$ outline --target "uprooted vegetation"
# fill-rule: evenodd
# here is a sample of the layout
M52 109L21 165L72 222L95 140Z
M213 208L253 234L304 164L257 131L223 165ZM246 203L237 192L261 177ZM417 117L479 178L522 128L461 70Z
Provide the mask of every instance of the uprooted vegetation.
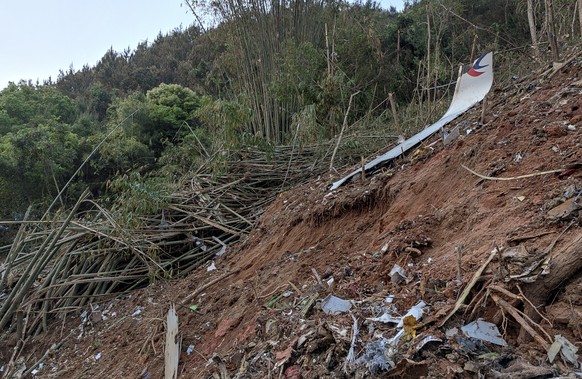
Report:
M579 200L581 196L582 61L575 55L564 67L525 77L491 98L483 125L479 124L481 109L473 109L452 124L464 128L458 140L445 147L433 139L371 178L357 178L335 192L327 191L330 181L315 158L277 159L268 162L255 158L234 162L228 177L197 176L175 193L158 216L152 216L132 235L117 234L109 212L100 208L80 219L59 221L42 230L23 228L13 247L14 267L30 268L32 276L21 270L3 296L2 319L13 331L3 337L7 342L0 351L8 373L38 370L37 377L105 376L114 377L161 377L164 367L164 317L171 304L176 303L182 347L179 356L181 377L266 377L280 375L289 378L344 377L478 377L548 377L575 371L582 334L579 327L582 317ZM164 279L172 269L189 275L179 282ZM43 252L46 265L30 261L33 247ZM492 332L469 333L474 325L496 327ZM151 286L129 293L130 287L151 282ZM6 296L23 296L13 308ZM114 299L101 295L123 293ZM222 248L235 238L239 243ZM402 318L409 310L414 318Z

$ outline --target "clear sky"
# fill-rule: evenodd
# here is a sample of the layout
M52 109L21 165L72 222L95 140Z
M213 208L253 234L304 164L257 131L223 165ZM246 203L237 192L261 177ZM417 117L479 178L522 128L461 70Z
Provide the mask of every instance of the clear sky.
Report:
M26 1L10 0L0 0L0 81L0 89L4 88L9 81L16 82L22 79L42 82L50 77L55 80L60 69L66 70L72 65L75 70L79 70L86 64L94 66L111 46L116 51L122 51L127 48L133 49L143 40L153 41L160 31L164 34L181 25L185 28L194 22L194 18L180 0L30 0ZM403 8L404 0L380 0L382 7L394 6L399 10Z

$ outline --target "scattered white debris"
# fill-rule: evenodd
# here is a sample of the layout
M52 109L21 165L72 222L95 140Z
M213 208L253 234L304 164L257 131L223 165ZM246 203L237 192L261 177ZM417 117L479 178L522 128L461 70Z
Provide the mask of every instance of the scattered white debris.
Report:
M575 131L576 130L576 126L571 124L570 123L567 127L567 130L571 131Z
M327 282L328 286L332 286L334 282L334 278L332 276L331 278L327 280Z
M207 268L207 272L213 271L218 269L217 268L214 261L212 261L210 265Z
M186 352L187 352L187 355L190 355L194 350L195 346L191 344L192 345L189 345Z
M562 347L562 345L560 342L556 341L555 340L548 350L547 354L548 358L548 361L552 364L555 359L555 358L560 351Z
M555 341L561 344L561 353L565 360L574 365L579 366L577 354L578 348L568 340L564 337L560 335L555 335Z
M141 315L141 313L144 308L141 306L139 306L131 315L131 317L135 317L139 315L140 313Z
M409 281L404 270L401 266L395 264L390 272L391 281L396 284L399 284L405 281Z
M328 295L323 301L321 306L324 313L333 315L346 312L350 310L352 306L352 302L347 300L342 299L333 295Z
M101 359L102 353L100 352L98 353L94 356L94 359L97 361Z
M427 343L432 342L442 342L442 339L436 337L431 335L427 335L420 343L417 344L416 349L418 351L422 349Z
M423 308L426 307L426 303L424 301L420 301L419 303L409 309L409 310L402 318L399 322L397 326L398 327L403 327L403 319L407 317L408 316L413 316L418 322L422 317L424 312Z
M474 338L491 343L502 346L507 346L507 342L503 339L496 325L479 319L479 320L473 322L466 325L461 328L464 334L471 338Z
M410 309L405 315L401 317L393 316L386 312L379 317L373 318L367 318L367 320L378 322L387 323L393 323L397 324L397 327L403 327L403 319L408 316L414 316L417 321L421 319L424 312L423 309L426 305L425 301L420 301L418 304L410 308Z
M445 335L447 338L451 338L457 335L458 335L459 331L457 327L452 327L454 328L447 329L445 333Z
M216 256L220 257L220 256L224 255L227 249L227 245L224 243L218 238L214 236L213 235L213 239L219 243L220 245L221 243L221 249L216 254Z
M402 320L400 319L402 318L393 316L388 313L384 313L379 317L372 318L368 318L366 319L372 321L376 322L389 323L393 323L397 324Z

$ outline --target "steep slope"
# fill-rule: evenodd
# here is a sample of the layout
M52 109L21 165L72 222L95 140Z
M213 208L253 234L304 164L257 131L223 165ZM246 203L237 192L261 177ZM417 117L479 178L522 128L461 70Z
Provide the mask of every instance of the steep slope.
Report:
M572 251L580 251L581 227L576 203L582 187L582 59L572 58L564 67L519 80L491 95L484 125L478 125L482 110L474 108L450 127L459 126L461 137L445 147L437 136L373 178L356 179L332 193L327 190L330 178L321 178L281 195L265 213L250 236L215 261L216 270L199 269L186 280L173 283L157 283L126 298L103 303L83 324L78 317L57 322L52 333L27 342L27 363L40 358L52 343L63 341L57 350L50 351L36 377L125 377L162 378L164 363L165 314L171 303L177 303L182 345L178 377L265 378L367 377L387 368L394 377L470 377L482 374L509 378L511 369L540 376L573 370L559 358L549 365L542 343L550 344L557 333L580 347L582 308L580 259L571 260ZM383 348L379 342L394 336L399 328L369 319L387 312L398 317L420 301L427 303L421 325L416 325L416 338ZM465 338L448 330L479 318L497 324L509 348ZM499 249L458 311L440 327L464 289L495 248ZM330 294L354 301L350 312L330 315L322 311L322 301ZM506 279L549 257L549 273L531 279L532 283ZM543 343L533 342L511 311L524 310ZM9 362L14 339L0 349L0 361ZM528 177L511 180L491 180L478 177L463 166L489 177L503 178ZM525 296L538 304L543 319L530 310ZM392 278L391 272L397 263L404 272L406 278ZM419 347L419 342L429 335L438 340ZM347 361L350 347L354 348L356 362ZM560 173L536 175L541 172L562 169Z

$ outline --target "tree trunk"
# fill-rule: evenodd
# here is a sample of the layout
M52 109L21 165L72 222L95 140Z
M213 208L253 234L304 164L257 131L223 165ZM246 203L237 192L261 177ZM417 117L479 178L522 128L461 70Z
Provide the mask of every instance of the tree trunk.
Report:
M539 48L537 38L536 26L535 24L533 4L533 0L527 0L527 6L528 20L531 38L532 42L532 46L534 50L534 54L537 60L538 57L539 59Z
M555 62L559 62L559 52L556 35L553 8L553 0L545 0L545 6L547 26L548 39L552 53L552 58Z
M400 63L400 54L401 46L400 48L401 42L400 28L399 30L398 28L397 35L397 65L401 64ZM581 32L582 30L582 20L581 22ZM582 2L582 0L579 0L579 2Z
M564 285L575 275L582 269L582 232L579 232L568 244L551 255L550 268L550 272L547 276L538 278L538 280L524 288L525 294L532 304L539 309L545 305L548 299L559 287ZM524 312L537 323L541 318L535 309L529 304L525 304ZM522 328L518 340L520 343L529 340L529 336Z

